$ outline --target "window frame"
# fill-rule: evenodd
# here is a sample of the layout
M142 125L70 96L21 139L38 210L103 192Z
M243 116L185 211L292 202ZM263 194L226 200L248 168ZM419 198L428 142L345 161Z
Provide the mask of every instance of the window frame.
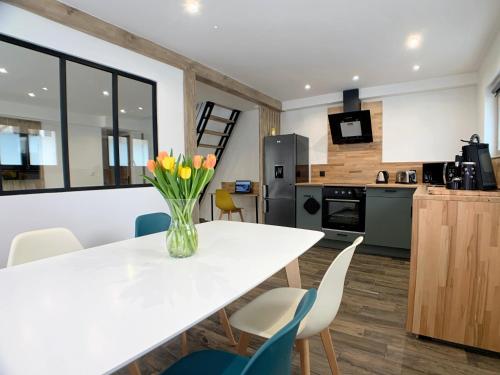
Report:
M3 190L2 180L0 177L0 196L31 194L53 193L131 188L151 187L152 185L148 183L138 184L120 184L119 174L120 174L119 151L118 145L119 141L118 86L118 77L121 76L151 85L152 91L152 120L153 142L153 155L158 155L157 112L157 82L140 76L71 55L25 41L0 33L0 41L53 56L58 58L59 64L60 117L61 131L62 169L64 187L57 188L15 190ZM112 76L112 92L110 93L112 101L112 126L114 145L114 153L115 165L114 169L115 177L115 184L111 185L76 187L71 187L70 180L68 129L67 86L66 63L69 61L110 73Z

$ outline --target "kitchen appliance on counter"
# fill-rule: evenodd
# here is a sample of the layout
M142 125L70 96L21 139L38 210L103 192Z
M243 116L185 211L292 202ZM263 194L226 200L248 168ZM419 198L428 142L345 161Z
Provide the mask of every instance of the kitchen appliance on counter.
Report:
M450 161L448 162L441 162L423 163L423 183L427 183L433 185L446 185L447 181L452 179L447 177L450 166L455 163Z
M389 180L389 175L387 171L379 171L377 175L376 182L378 184L387 184Z
M417 182L416 170L407 170L405 171L398 171L396 174L396 183L405 184L416 184Z
M266 136L264 139L264 183L263 187L264 209L264 220L265 224L278 225L292 227L296 226L295 197L296 192L295 183L309 182L309 138L293 134L288 135Z
M479 135L475 134L471 136L470 141L461 140L469 144L462 147L462 152L463 162L471 162L475 163L475 176L477 189L484 190L490 190L497 189L495 174L489 150L489 145L484 143L480 143Z
M461 181L462 185L461 187L465 190L473 190L477 189L476 172L476 163L474 162L462 162L461 165Z
M364 233L365 227L366 187L328 186L323 187L323 206L322 229L326 231L331 230L336 230L361 233Z

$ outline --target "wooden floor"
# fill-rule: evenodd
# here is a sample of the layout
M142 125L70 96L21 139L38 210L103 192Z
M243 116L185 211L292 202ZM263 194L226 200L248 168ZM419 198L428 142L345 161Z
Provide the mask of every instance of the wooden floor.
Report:
M418 339L404 331L407 305L407 289L409 274L409 262L371 255L355 254L348 273L341 308L331 328L340 368L342 374L440 374L461 375L500 374L500 354L469 351L427 339ZM317 287L324 273L339 251L315 247L300 258L300 264L303 284L304 288ZM190 349L213 348L228 350L234 350L227 345L227 341L215 315L192 329L188 332ZM164 345L140 359L140 365L143 375L154 374L167 367L179 356L179 342L175 341ZM285 272L280 272L226 308L229 315L265 290L286 285ZM311 340L311 365L313 374L329 374L329 369L319 336ZM294 374L299 374L298 355L294 354ZM262 340L252 340L251 345L252 352L261 345ZM129 374L125 368L116 374L122 375Z

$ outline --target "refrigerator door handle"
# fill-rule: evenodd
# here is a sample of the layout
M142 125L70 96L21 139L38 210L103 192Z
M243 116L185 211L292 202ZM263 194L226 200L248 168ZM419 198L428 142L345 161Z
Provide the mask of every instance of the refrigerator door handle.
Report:
M264 202L264 212L267 213L269 212L269 203L267 199L265 199Z
M264 184L262 186L262 194L263 198L267 198L268 196L268 185Z

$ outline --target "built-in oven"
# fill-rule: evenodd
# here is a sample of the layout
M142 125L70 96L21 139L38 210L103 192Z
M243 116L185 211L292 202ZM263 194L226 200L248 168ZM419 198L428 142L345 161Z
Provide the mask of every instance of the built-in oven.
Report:
M329 229L354 232L364 233L365 229L366 187L325 186L323 189L323 210L322 225L324 229Z

